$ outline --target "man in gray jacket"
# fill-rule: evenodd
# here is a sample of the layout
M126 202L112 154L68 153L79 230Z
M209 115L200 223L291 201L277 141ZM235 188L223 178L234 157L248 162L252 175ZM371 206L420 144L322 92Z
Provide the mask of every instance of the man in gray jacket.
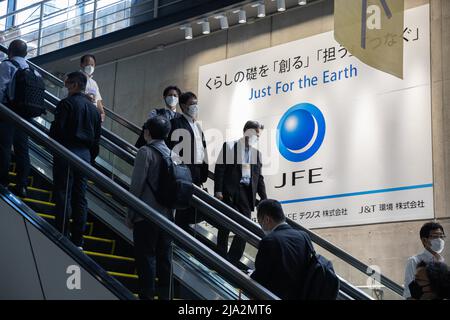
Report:
M164 232L155 224L142 218L130 209L127 218L128 225L133 228L136 267L139 278L139 299L152 300L156 293L160 300L170 299L171 244L171 240L168 234ZM163 159L160 152L166 156L170 156L170 151L164 141L171 129L169 121L163 117L158 116L148 120L144 126L144 136L147 144L139 149L136 158L131 183L130 192L172 221L174 220L174 212L158 203L154 190L158 188L160 176L160 170ZM155 277L158 277L158 287L155 286Z

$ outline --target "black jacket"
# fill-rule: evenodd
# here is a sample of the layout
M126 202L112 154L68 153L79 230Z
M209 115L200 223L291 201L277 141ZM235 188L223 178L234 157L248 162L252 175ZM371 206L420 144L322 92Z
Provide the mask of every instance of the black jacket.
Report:
M234 203L233 199L237 199L239 195L240 189L239 189L242 176L242 161L237 160L241 158L240 148L237 148L238 142L236 142L230 147L229 143L224 143L215 166L214 179L214 192L222 192L225 202ZM264 178L261 172L262 165L261 160L261 153L257 150L253 148L250 148L252 154L256 155L256 163L251 164L251 185L252 197L251 210L256 206L256 194L258 193L262 201L267 198Z
M205 138L203 133L200 129L202 136L202 144L204 148L205 154L205 158L202 164L194 164L195 148L195 138L194 133L187 119L183 116L172 118L171 123L171 130L166 141L167 146L172 150L176 146L181 143L182 148L178 155L180 156L183 161L184 161L191 171L193 180L197 184L201 184L207 181L208 175L208 170L207 150ZM183 154L183 150L189 146L190 148L191 159L185 159ZM190 145L183 145L183 136L188 136L190 140ZM182 135L177 138L174 132L180 129L185 130Z
M99 143L101 132L101 118L95 106L85 94L81 93L77 93L60 101L57 106L54 120L51 125L50 132L50 136L67 148L85 148L90 150L92 161L98 155L99 149Z
M282 224L272 232L261 240L255 262L255 270L250 277L284 300L292 300L299 299L301 292L300 288L302 287L306 274L307 266L311 252L307 243L309 237L306 233L294 229L286 224Z

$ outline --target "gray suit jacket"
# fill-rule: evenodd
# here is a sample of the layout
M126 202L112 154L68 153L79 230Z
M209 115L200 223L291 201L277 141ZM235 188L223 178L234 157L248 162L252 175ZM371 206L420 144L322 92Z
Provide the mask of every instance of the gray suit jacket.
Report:
M172 221L173 222L174 210L165 208L158 203L152 190L158 189L159 179L165 177L160 177L160 167L162 160L161 155L155 150L147 146L143 146L138 152L135 161L135 165L133 171L130 189L131 193ZM165 155L170 156L170 149L168 148L163 140L154 140L149 143L158 147L158 149L163 151ZM134 223L144 220L132 210L128 210L127 223L131 227Z

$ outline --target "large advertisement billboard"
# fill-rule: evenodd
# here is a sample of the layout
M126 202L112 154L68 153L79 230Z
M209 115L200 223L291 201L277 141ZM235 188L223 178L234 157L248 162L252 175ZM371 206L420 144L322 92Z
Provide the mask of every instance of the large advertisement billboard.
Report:
M368 46L391 46L400 41L404 42L404 80L365 65L334 40L333 31L202 66L199 73L199 95L200 117L208 142L211 171L223 141L239 139L246 120L258 120L266 126L258 144L263 156L265 181L268 196L282 202L287 216L308 228L319 228L433 218L433 199L431 105L429 4L405 11L405 29L402 35L388 34L381 38L371 40Z

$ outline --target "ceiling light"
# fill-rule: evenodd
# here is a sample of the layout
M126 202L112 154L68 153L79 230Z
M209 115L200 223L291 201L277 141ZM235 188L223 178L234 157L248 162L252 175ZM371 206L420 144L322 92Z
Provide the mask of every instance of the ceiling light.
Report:
M209 19L204 19L204 20L197 23L202 25L202 33L205 34L209 34L210 32L210 24L208 20Z
M277 11L281 12L286 10L286 5L285 0L277 0Z
M298 4L301 5L306 5L307 4L307 0L299 0Z
M244 10L239 10L238 16L239 20L237 21L241 24L243 24L247 22L246 13L246 11Z
M184 26L179 29L186 31L185 32L185 39L188 40L193 39L192 27L188 25L186 26Z
M263 3L259 3L261 4L258 4L257 9L257 16L258 18L262 18L265 17L266 13L265 15L265 5Z
M228 29L229 27L228 19L227 16L223 15L219 15L215 17L215 18L219 20L221 29L223 30L224 29Z

